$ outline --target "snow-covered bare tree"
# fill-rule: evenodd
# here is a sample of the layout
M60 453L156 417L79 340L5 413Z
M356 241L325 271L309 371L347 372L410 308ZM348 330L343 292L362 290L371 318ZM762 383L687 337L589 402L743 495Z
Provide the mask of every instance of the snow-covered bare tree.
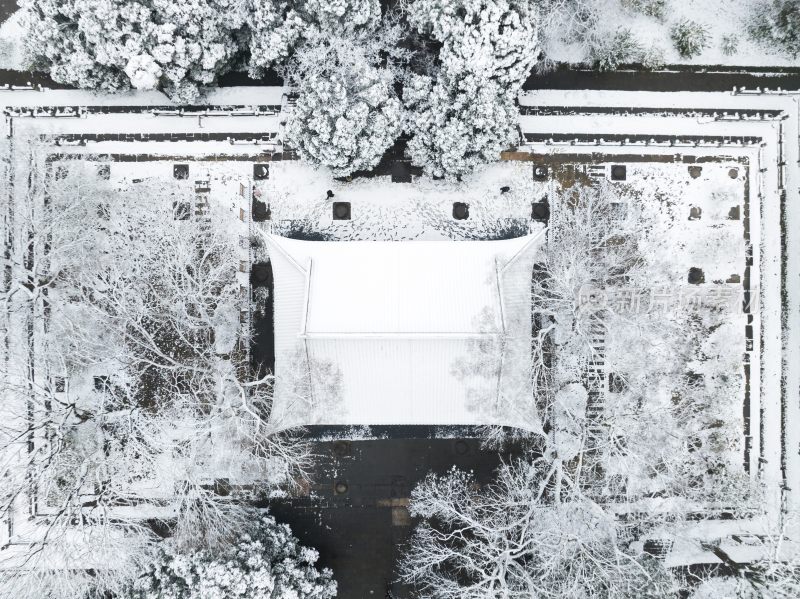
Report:
M403 120L403 109L394 89L394 75L392 69L378 67L379 54L367 43L339 37L330 37L308 42L299 50L292 64L290 80L298 82L298 100L289 118L285 133L287 141L309 161L329 167L335 176L345 176L359 170L368 170L376 165L401 132Z
M80 161L51 162L33 141L27 149L16 139L14 152L4 155L17 183L3 199L11 248L5 259L4 318L3 425L0 429L0 465L4 482L0 515L22 525L13 530L11 547L3 551L4 587L19 597L79 597L82 585L111 590L131 574L155 538L147 521L167 522L178 545L214 546L245 519L240 506L255 484L291 485L306 464L306 448L269 415L272 379L251 380L244 352L237 349L237 340L247 344L247 334L239 330L240 293L235 274L239 261L236 247L218 214L210 213L207 219L177 219L176 206L192 205L194 189L140 183L120 194L96 176L97 166Z
M580 381L589 363L596 354L592 341L598 334L630 337L640 337L663 324L645 312L633 313L624 305L606 301L615 291L631 287L649 287L653 271L644 260L638 245L639 234L646 226L635 203L629 201L612 183L602 182L594 186L578 185L562 190L555 199L546 242L534 277L532 298L534 311L540 323L535 344L532 376L540 398L551 398L564 385ZM549 359L548 352L555 347L554 360Z
M407 130L412 137L408 150L413 162L433 176L459 177L483 163L499 160L500 152L515 143L516 97L538 56L538 11L535 4L526 0L418 0L407 4L408 21L417 32L434 40L440 46L437 64L425 63L430 72L412 73L406 78L403 101L410 112Z
M731 555L724 539L709 539L701 543L703 549L713 554L720 564L720 568L689 577L687 581L691 589L690 599L715 599L719 597L734 597L742 599L791 599L800 595L800 544L790 531L796 531L799 514L795 511L788 511L781 514L777 522L768 524L768 528L762 532L767 534L751 535L747 537L748 550L752 558L746 561Z
M647 221L646 204L622 184L604 182L567 188L555 194L547 239L533 283L533 308L537 322L531 375L542 420L552 424L555 454L569 461L589 440L593 457L605 473L603 493L641 497L662 493L695 501L726 502L748 509L749 486L740 466L742 447L737 426L726 417L733 408L743 378L738 361L744 345L739 329L731 322L736 306L678 304L679 289L672 281L669 265L656 249L662 245ZM582 387L584 396L575 395Z
M616 599L643 597L657 599L740 597L750 599L788 599L796 596L800 584L800 545L781 529L748 539L749 562L729 555L725 539L697 539L684 525L680 511L664 502L656 510L642 510L642 504L624 504L595 501L559 460L530 456L499 468L495 481L481 487L471 474L454 469L444 476L430 475L412 491L410 513L422 519L401 558L400 576L414 588L414 596L425 598L453 598L570 597ZM697 551L708 551L708 561L718 561L722 568L693 571L667 568L664 562L646 551L645 539L666 537L696 543Z
M622 522L611 512L584 497L577 486L562 486L554 465L543 458L520 461L500 467L495 482L480 488L470 474L455 470L442 477L431 475L412 492L410 512L424 520L412 537L401 563L401 577L415 588L417 597L444 599L472 599L526 597L558 598L569 597L618 599L640 597L665 598L674 584L668 572L634 542L643 531L643 523L633 520Z
M642 558L646 539L680 538L698 544L690 523L722 513L749 518L761 503L762 494L742 468L741 430L731 415L741 394L742 319L726 305L673 304L662 309L652 307L666 291L668 301L677 299L673 265L663 260L664 232L651 224L655 204L625 184L593 180L571 170L576 181L552 194L547 241L539 251L532 292L535 317L532 372L535 402L544 424L541 435L533 434L536 453L499 471L496 482L482 489L465 473L430 478L412 494L411 512L424 519L404 559L403 577L417 586L421 597L478 596L673 597L686 580L665 570L662 562ZM768 580L763 597L782 597L797 577L796 559L781 556L779 532L758 560L740 566L748 585ZM722 559L726 544L705 537L706 549ZM506 440L508 436L490 434L489 441ZM549 549L545 556L536 553L542 546Z
M196 102L202 87L213 85L218 76L232 69L247 39L244 28L250 9L248 0L212 0L201 2L194 0L149 0L138 2L123 0L72 0L65 2L54 0L23 0L21 4L28 20L27 51L35 67L47 69L54 80L89 88L113 91L131 88L146 89L162 89L172 98L183 103Z
M168 540L161 544L152 563L124 596L130 599L157 599L165 597L176 599L202 599L213 597L259 599L329 599L336 596L336 584L329 569L318 570L314 565L318 558L316 550L301 546L286 524L279 524L267 513L254 511L247 527L223 549L215 551L203 550L187 554Z

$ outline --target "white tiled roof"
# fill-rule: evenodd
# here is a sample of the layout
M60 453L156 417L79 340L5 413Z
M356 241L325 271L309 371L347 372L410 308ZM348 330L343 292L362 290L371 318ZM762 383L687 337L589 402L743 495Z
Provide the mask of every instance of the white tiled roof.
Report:
M499 241L326 242L294 240L267 235L275 280L276 408L279 413L289 412L288 402L309 403L298 413L303 424L489 424L494 403L503 392L501 378L493 366L466 368L467 374L456 374L458 364L486 361L478 349L480 342L515 337L530 347L530 307L529 300L532 260L541 239L540 233L515 239ZM298 378L312 381L305 401L297 393ZM341 376L339 388L330 382ZM309 360L303 369L298 362Z

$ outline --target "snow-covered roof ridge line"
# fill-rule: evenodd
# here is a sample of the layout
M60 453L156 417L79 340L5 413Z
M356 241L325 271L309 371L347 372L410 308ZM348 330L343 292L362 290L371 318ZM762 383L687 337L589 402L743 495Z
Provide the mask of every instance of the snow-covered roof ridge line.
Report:
M503 332L503 326L492 327L488 332L473 316L500 298L495 294L499 281L477 280L466 271L497 261L496 278L526 253L534 251L544 234L544 228L534 234L507 241L419 241L397 242L391 241L309 242L289 239L265 233L269 247L277 250L310 280L309 299L312 315L306 328L306 336L329 335L410 336L471 335ZM428 294L445 288L450 303L436 303Z
M304 424L439 424L443 423L488 424L502 420L503 415L491 413L494 401L480 409L470 404L470 384L454 375L455 364L476 351L473 343L483 338L512 338L521 346L530 345L530 304L510 301L523 289L529 290L533 259L546 231L542 226L537 232L519 238L497 241L373 241L335 242L293 240L264 233L273 265L275 281L276 363L276 404L291 396L291 375L299 351L307 356L311 380L316 380L314 370L335 368L342 380L335 408L316 415L313 407L301 415ZM493 397L501 393L506 376L488 382ZM326 394L321 385L313 393L315 403ZM289 409L286 405L277 407L277 412L284 415ZM514 362L524 368L526 362L522 359Z

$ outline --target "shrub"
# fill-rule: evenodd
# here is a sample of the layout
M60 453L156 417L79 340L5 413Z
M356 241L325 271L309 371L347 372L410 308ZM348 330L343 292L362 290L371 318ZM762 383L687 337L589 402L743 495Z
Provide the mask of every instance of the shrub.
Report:
M625 7L633 11L638 12L647 16L656 18L663 21L666 16L667 3L666 0L623 0L622 3Z
M665 54L663 48L656 46L652 46L646 50L642 57L642 66L648 70L657 70L663 68L665 65Z
M149 567L126 594L129 599L204 599L215 598L236 599L330 599L336 596L336 584L329 569L318 571L314 565L318 558L318 551L301 546L287 525L277 523L273 517L263 512L254 514L253 530L214 553L208 549L186 554L180 551L169 541L163 542Z
M722 37L721 44L721 49L722 53L726 56L732 56L737 53L738 49L739 42L739 38L734 35L727 35Z
M708 46L709 40L709 32L706 26L691 20L687 19L674 24L671 30L671 38L681 57L686 58L692 58L701 52Z
M614 70L621 64L636 62L642 60L644 51L642 46L634 36L630 29L624 29L617 32L614 37L591 47L590 50L590 59L593 65L600 70Z

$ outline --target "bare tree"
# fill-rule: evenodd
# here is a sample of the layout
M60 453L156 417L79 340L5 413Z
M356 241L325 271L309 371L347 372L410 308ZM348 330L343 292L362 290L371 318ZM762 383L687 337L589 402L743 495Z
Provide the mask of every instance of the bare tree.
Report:
M577 487L568 487L554 493L553 483L557 467L547 459L520 460L500 468L495 482L480 489L470 474L455 470L442 477L430 476L413 491L410 512L425 519L415 532L402 562L401 577L414 586L419 597L454 598L572 597L666 597L672 584L667 572L633 543L641 529L641 523L630 521L624 525L610 512L585 497Z
M417 588L419 597L672 597L685 582L644 553L644 540L686 536L686 522L712 518L721 511L748 518L758 507L760 494L741 468L740 435L730 417L730 401L737 396L741 332L723 325L730 316L724 309L704 306L664 312L637 305L631 290L648 300L673 279L662 258L648 249L659 238L624 187L599 183L560 190L553 199L548 237L534 276L532 298L535 320L531 374L536 405L545 425L536 454L499 470L495 483L481 489L469 475L455 471L444 477L431 476L412 494L411 513L423 519L404 556L402 577ZM765 570L772 589L788 583L793 567L774 555L759 565L741 565L743 571ZM489 441L506 440L508 435L490 431ZM690 370L702 367L707 380Z
M95 175L96 163L49 160L46 150L33 143L6 156L17 174L5 211L15 217L5 223L15 243L6 265L10 275L4 288L6 360L0 454L4 484L0 514L15 524L10 546L2 551L5 585L20 597L76 597L80 588L112 589L133 573L156 539L151 524L163 521L181 545L212 546L229 538L247 519L242 505L260 489L293 484L308 464L308 448L279 420L271 417L272 377L251 378L247 360L248 332L239 326L239 311L245 307L235 275L240 260L220 214L214 212L184 219L183 206L193 206L193 190L143 183L123 194Z

